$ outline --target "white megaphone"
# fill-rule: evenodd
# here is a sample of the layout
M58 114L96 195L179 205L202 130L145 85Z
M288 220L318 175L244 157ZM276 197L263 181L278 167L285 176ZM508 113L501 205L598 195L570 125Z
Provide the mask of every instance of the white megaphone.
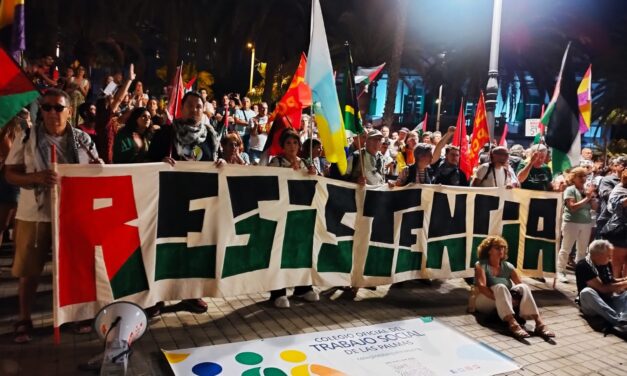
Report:
M132 343L143 335L147 327L147 317L143 309L134 303L121 301L112 303L102 308L94 320L94 326L97 333L105 342L105 349L100 370L100 375L122 375L126 374Z

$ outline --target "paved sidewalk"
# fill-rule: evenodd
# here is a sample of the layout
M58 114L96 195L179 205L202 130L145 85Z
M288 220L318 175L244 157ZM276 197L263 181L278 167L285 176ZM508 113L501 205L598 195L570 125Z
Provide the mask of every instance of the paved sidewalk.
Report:
M586 320L582 318L573 302L575 291L574 277L571 273L569 284L558 284L556 291L551 288L552 279L545 284L527 278L546 322L558 337L551 343L537 337L521 342L508 335L505 326L494 322L485 322L466 312L469 289L463 280L434 281L430 287L415 281L402 288L378 287L376 291L361 289L354 300L338 291L329 291L323 295L320 302L313 304L292 299L292 309L279 311L266 302L269 294L257 294L221 299L206 299L210 309L204 314L192 314L182 311L166 313L151 321L149 331L133 346L134 352L130 362L130 375L173 375L160 350L195 347L311 332L353 327L425 316L431 316L508 355L524 368L514 375L627 375L627 342L611 334L606 336L592 329ZM68 327L62 327L62 343L58 346L53 345L52 327L50 266L48 265L39 291L35 312L36 337L30 344L18 345L12 343L12 323L16 320L17 304L17 281L11 277L7 267L0 268L0 375L94 375L78 371L77 367L102 350L102 344L95 334L77 335ZM6 259L0 259L0 266L6 265Z

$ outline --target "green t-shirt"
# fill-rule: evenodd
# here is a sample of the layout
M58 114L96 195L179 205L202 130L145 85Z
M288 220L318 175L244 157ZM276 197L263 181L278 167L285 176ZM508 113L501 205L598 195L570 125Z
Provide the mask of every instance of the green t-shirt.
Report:
M563 217L563 221L567 222L585 224L589 224L592 222L591 217L591 206L589 202L572 212L566 205L564 206ZM571 185L566 188L563 195L564 202L566 199L572 199L575 203L580 201L584 199L585 195L580 192L574 185Z
M513 265L507 261L503 260L500 265L500 271L498 275L494 276L491 268L486 261L479 262L484 270L486 277L486 283L487 287L491 287L497 284L501 284L505 285L509 289L513 288L512 287L511 275L513 270L515 269Z
M544 163L540 168L532 167L530 171L526 180L521 183L521 188L531 190L548 191L552 190L551 184L552 180L552 173L549 167ZM527 161L523 161L519 164L516 172L518 173L525 167L528 162Z

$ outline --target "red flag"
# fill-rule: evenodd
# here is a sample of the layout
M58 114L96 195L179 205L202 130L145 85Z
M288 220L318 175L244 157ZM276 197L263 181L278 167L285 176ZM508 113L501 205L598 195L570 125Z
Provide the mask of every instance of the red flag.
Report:
M426 111L424 117L422 124L422 134L424 135L427 131L428 114Z
M471 176L472 170L468 156L468 146L465 119L463 111L463 102L460 106L460 110L458 116L456 127L453 139L452 145L459 147L460 151L460 157L459 168L466 176L468 180Z
M182 100L184 93L184 88L182 78L182 65L176 68L177 70L173 82L171 91L169 96L168 105L168 113L172 116L172 120L178 118L180 115L182 104Z
M304 82L306 65L306 58L304 52L301 56L300 62L287 91L277 105L269 120L273 122L264 150L268 150L269 155L278 155L282 150L278 142L282 130L289 127L299 130L301 125L302 109L312 105L312 96L310 87Z
M508 133L508 125L509 124L505 123L504 129L499 142L499 146L507 146L506 137Z
M478 165L479 155L483 145L489 142L489 136L486 113L485 102L482 91L480 97L477 107L473 124L473 130L468 157L470 164L470 169L471 171Z

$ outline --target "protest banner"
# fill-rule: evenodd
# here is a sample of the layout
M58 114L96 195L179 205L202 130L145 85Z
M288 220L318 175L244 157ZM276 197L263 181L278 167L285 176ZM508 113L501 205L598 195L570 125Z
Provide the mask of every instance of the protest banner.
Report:
M201 297L233 296L301 285L334 286L375 286L419 278L452 278L473 276L477 245L489 234L501 234L509 244L508 260L524 275L536 277L553 275L555 271L562 201L559 193L514 189L454 187L431 185L414 185L391 189L386 186L362 188L354 184L305 174L291 169L232 166L216 169L212 163L178 162L174 167L161 163L98 166L90 165L59 165L60 195L57 208L59 221L55 254L55 325L93 317L101 307L117 299L131 301L145 308L159 301Z

